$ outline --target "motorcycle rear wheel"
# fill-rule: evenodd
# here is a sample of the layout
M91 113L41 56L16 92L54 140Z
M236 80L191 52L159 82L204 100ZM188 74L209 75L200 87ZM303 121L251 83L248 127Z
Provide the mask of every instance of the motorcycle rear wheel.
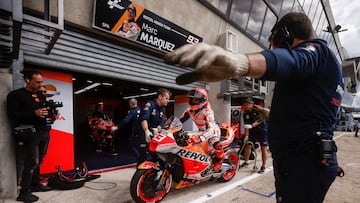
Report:
M218 178L218 181L221 182L227 182L229 181L236 175L237 169L239 165L239 159L237 154L234 150L231 150L227 151L225 156L228 158L224 159L224 163L229 164L231 167L231 169L223 174L222 176Z
M138 203L153 202L158 202L162 200L169 192L172 186L172 176L167 170L166 173L167 173L164 177L165 179L163 183L160 183L158 175L159 170L151 169L138 169L133 176L131 181L130 190L132 198Z

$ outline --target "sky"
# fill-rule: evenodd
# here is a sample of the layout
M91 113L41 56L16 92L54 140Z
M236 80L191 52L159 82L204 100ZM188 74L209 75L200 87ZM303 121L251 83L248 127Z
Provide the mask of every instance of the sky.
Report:
M360 57L360 1L356 0L329 0L335 20L335 25L341 25L343 29L347 29L347 31L341 32L338 33L340 40L341 44L345 50L345 58L349 58ZM357 81L357 93L355 94L344 95L342 103L355 107L360 107L360 83Z
M346 56L346 58L360 57L360 1L356 0L330 0L330 3L335 20L335 23L341 25L343 29L349 29L346 31L338 33L342 46L344 47L349 56Z

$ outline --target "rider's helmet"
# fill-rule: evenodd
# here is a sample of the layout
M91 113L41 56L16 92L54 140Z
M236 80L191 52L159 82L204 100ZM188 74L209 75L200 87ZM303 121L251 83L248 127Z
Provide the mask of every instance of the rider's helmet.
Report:
M134 14L135 17L136 15L136 8L132 5L130 4L127 8L128 12L130 12Z
M189 104L191 107L191 109L195 111L196 110L200 109L205 106L208 102L208 94L206 90L202 88L197 87L192 89L188 92Z

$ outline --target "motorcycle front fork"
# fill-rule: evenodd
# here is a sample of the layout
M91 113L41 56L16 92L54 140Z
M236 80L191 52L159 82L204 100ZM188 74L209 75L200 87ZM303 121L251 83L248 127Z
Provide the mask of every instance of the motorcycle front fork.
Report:
M155 181L157 182L157 189L163 189L163 188L166 184L166 182L170 174L170 173L169 169L165 167L165 168L161 169L163 170L159 170L158 169L157 174L154 180Z
M166 168L164 169L162 174L159 175L161 175L160 182L162 184L164 184L167 178L170 174L169 170Z

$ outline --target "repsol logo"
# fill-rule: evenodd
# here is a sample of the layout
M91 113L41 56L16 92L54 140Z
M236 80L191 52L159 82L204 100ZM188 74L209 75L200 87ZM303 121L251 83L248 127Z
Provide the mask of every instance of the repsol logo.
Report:
M190 159L204 162L208 162L210 161L208 156L203 154L198 153L191 151L189 151L184 149L180 149L176 154L182 157Z

